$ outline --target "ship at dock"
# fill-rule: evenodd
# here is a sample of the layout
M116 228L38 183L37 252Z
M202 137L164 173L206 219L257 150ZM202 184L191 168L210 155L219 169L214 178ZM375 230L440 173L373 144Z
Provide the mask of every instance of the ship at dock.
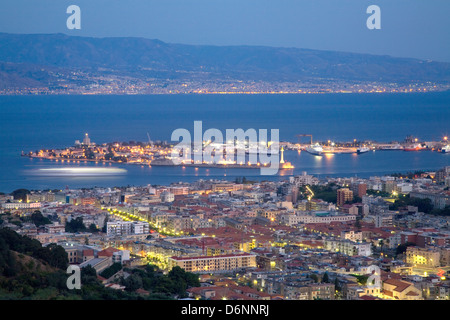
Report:
M380 146L379 149L379 150L390 151L396 151L403 150L404 148L403 146L397 143L398 144L384 145Z
M356 153L359 154L365 153L371 150L370 149L370 148L364 146L362 147L357 148Z
M404 142L404 146L403 150L406 151L419 151L427 149L428 148L421 143L420 143L418 138L413 137L413 136L410 135L406 137Z
M311 154L319 156L325 155L340 154L352 154L357 152L357 149L353 147L329 147L318 144L320 143L316 143L314 144L306 147L304 150ZM367 152L364 149L363 152ZM366 150L369 151L370 149Z
M444 153L450 153L450 144L448 145L447 145L441 148L441 152Z
M316 155L322 155L324 150L323 151L323 147L318 143L315 143L305 148L305 152L306 151L311 154Z
M427 147L423 147L422 144L418 143L416 143L408 145L403 148L404 151L419 151L427 149L425 148Z

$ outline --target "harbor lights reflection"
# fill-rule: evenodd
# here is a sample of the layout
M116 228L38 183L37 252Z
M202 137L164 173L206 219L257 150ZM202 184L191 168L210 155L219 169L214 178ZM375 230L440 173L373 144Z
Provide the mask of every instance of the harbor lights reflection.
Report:
M66 167L62 168L40 168L31 172L31 174L42 176L72 176L76 177L87 176L102 176L119 175L123 175L127 173L127 170L119 168L94 168L88 167L84 168L76 167Z

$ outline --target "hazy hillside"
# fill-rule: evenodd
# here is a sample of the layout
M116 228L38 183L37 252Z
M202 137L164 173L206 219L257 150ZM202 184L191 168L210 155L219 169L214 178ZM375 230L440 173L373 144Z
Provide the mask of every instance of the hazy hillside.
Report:
M56 75L54 69L63 74L72 70L87 72L91 75L112 75L142 79L187 79L224 80L233 79L271 82L288 81L319 81L323 79L343 81L409 82L429 82L446 83L450 82L450 64L446 63L384 56L291 48L281 48L254 46L200 46L165 43L161 41L139 38L100 38L67 36L63 34L32 34L26 35L0 33L0 73L0 87L14 86L18 83L34 85L53 85L58 82L58 76L67 79L67 75Z

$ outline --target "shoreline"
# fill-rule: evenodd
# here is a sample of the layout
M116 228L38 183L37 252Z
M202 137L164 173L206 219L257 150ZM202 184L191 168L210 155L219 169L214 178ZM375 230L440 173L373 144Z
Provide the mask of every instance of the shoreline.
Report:
M99 163L103 163L131 165L136 165L152 167L152 166L171 167L185 167L208 168L217 168L228 169L226 168L235 169L258 169L266 167L270 167L269 166L254 164L208 164L204 163L200 164L190 163L181 164L159 163L150 163L128 162L123 162L108 160L81 159L80 160L57 158L40 156L30 155L25 154L20 157L27 157L33 159L40 159L59 162L66 163L64 162L71 163L92 162ZM280 168L280 170L290 170L294 168Z

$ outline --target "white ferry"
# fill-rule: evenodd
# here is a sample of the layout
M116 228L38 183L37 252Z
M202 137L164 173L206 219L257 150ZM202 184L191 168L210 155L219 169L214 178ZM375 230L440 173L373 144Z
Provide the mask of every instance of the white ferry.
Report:
M323 153L323 148L319 143L315 143L317 144L311 145L305 148L305 151L314 155L322 155Z
M357 153L360 154L365 153L371 150L367 147L360 147L358 148L357 149Z
M450 143L449 145L445 145L447 146L442 147L441 152L444 153L450 153Z

